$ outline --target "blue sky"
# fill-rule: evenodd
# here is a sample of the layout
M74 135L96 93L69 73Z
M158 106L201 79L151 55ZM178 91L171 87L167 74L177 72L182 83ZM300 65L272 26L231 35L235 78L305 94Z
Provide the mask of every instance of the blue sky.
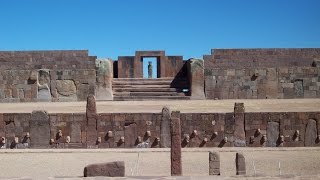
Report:
M204 54L210 54L210 48L253 48L276 47L320 47L320 1L316 0L227 0L223 1L207 0L122 0L102 0L98 1L70 0L27 0L3 0L0 4L0 50L36 50L71 49L88 49L91 55L96 55L100 57L110 57L114 59L121 55L134 55L135 50L166 50L167 55L184 55L185 60L192 57L200 57Z

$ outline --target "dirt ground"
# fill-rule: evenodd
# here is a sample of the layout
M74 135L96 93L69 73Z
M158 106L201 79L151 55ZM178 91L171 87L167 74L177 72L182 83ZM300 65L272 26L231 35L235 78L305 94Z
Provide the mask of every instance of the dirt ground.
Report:
M234 104L236 102L244 102L245 104L246 112L303 112L320 111L320 99L277 99L255 100L237 99L239 100L183 100L161 101L109 101L97 102L97 110L101 113L119 113L123 112L130 113L137 113L148 112L155 113L160 112L164 105L171 108L171 110L179 110L183 113L188 112L206 113L207 112L233 112ZM51 113L74 113L85 112L86 102L62 102L52 103L39 102L35 103L0 103L0 113L29 113L35 110L45 110Z
M74 177L78 177L83 175L83 168L87 165L93 163L116 161L125 161L126 171L126 176L170 176L170 154L169 149L83 149L79 150L73 149L59 149L53 150L30 149L26 150L0 150L0 165L1 169L0 178L19 177L31 177L37 179L43 179L49 177L59 177L63 176ZM208 176L208 151L220 151L221 177L235 176L235 156L236 152L242 152L246 159L246 163L247 175L266 176L289 175L313 175L320 174L320 148L259 148L255 149L249 148L203 148L191 149L183 149L182 156L183 176ZM280 163L280 171L279 168L279 161Z

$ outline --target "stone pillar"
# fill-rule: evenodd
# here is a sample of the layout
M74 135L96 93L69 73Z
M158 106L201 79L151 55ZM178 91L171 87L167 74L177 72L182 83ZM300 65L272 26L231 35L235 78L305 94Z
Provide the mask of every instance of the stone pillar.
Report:
M170 125L171 116L171 112L169 108L167 107L163 107L162 111L162 115L160 129L160 147L163 148L169 148L171 145Z
M236 175L246 175L246 170L245 159L242 153L236 153Z
M171 115L171 158L171 176L181 176L182 174L181 154L181 132L180 115L180 111L173 111Z
M190 59L188 63L188 77L190 85L189 92L190 90L191 99L197 100L204 99L205 99L204 84L204 61L201 59Z
M317 137L317 122L313 119L309 119L306 127L305 136L305 142L304 142L306 147L310 147L315 146L315 144Z
M216 152L209 152L209 175L220 175L220 155Z
M31 113L30 128L30 146L34 148L35 147L37 148L42 147L46 147L49 145L50 137L50 123L48 113L45 111L34 111Z
M97 136L97 113L96 104L96 100L94 95L89 95L87 98L86 114L87 120L87 129L86 134L87 140L86 138L87 146L93 146L96 144Z
M244 117L245 110L244 103L235 103L234 110L235 130L234 128L234 146L237 147L245 147L246 145L245 134L245 130L244 125L245 127L244 119L245 121L245 115Z
M152 77L153 71L152 73L153 68L152 63L150 60L148 63L148 78L152 78Z
M99 59L97 60L96 61L96 67L97 71L96 76L96 92L95 90L97 100L113 100L112 84L113 74L113 61L110 59Z

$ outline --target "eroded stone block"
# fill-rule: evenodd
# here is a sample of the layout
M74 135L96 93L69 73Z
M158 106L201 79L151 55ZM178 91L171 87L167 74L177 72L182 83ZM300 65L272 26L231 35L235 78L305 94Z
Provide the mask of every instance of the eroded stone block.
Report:
M93 164L89 165L84 168L84 177L93 177L99 176L118 177L124 177L125 175L125 166L124 161L116 161L114 162L105 163Z

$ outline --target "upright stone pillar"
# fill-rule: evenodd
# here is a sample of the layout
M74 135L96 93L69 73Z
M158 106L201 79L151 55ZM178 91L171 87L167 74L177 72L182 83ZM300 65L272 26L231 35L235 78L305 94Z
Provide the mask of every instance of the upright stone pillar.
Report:
M245 130L244 126L246 125L244 123L245 119L245 115L244 117L245 110L244 103L235 103L234 110L235 127L234 132L234 146L237 147L245 147L246 145L245 134Z
M246 175L246 170L245 159L242 153L236 153L236 175Z
M46 147L49 145L50 137L50 125L48 113L45 111L34 111L31 113L30 128L30 146L33 148Z
M160 129L160 147L163 148L169 148L171 145L170 125L171 116L171 112L169 108L167 107L163 107L162 111L162 115Z
M113 100L112 84L113 74L113 61L110 59L97 59L96 62L96 90L95 92L97 101L98 100Z
M152 78L152 73L153 75L152 69L153 71L152 63L150 60L148 63L148 78Z
M171 158L171 175L174 176L181 176L182 174L181 154L181 132L180 115L180 111L173 111L171 115Z
M216 152L209 152L209 175L220 175L220 155Z
M96 100L94 95L89 95L87 98L86 114L87 120L87 129L86 134L87 140L86 138L87 146L90 146L88 147L95 145L97 140L97 113L96 104Z
M204 84L204 60L200 59L190 59L187 65L188 65L188 77L190 85L189 92L190 90L191 99L198 100L205 99Z

